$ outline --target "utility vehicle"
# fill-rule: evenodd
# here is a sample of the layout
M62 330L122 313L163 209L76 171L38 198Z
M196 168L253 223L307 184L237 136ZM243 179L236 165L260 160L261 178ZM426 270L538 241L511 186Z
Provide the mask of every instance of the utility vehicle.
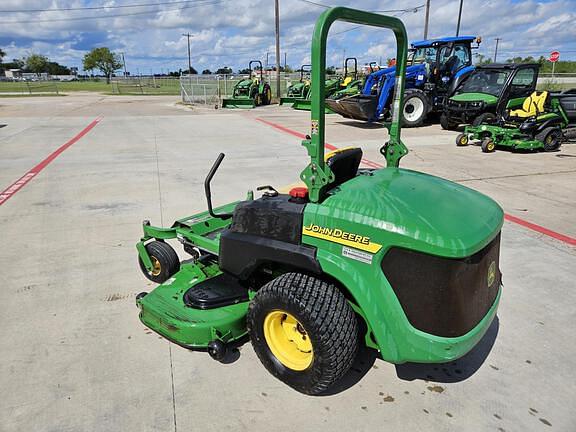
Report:
M208 211L177 220L170 228L155 227L144 221L141 241L137 243L140 265L147 278L160 284L150 292L136 296L143 324L182 347L207 350L212 357L222 360L227 348L248 336L259 359L271 374L304 394L318 394L327 390L345 375L353 363L361 344L378 350L383 359L394 363L413 362L447 362L465 355L480 341L496 315L501 292L501 276L499 268L500 231L503 223L503 210L491 199L466 187L426 174L397 167L407 150L400 138L401 129L398 110L393 114L389 129L389 141L380 148L388 166L377 170L359 169L363 151L354 147L324 155L325 123L325 70L327 34L336 20L391 29L396 37L398 66L394 107L402 104L407 47L405 26L396 18L337 6L323 12L316 22L312 44L312 104L310 134L302 143L311 159L299 177L306 186L293 188L288 195L279 193L270 185L256 188L263 195L256 199L250 190L245 199L213 209L210 184L224 156L220 154L205 181ZM167 241L178 238L192 259L181 262Z
M497 111L498 118L494 119L488 119L478 125L466 126L464 132L457 136L456 141L457 146L466 146L472 140L479 140L483 152L493 152L498 147L503 147L515 150L534 150L555 151L560 148L562 141L570 137L576 137L576 90L572 89L562 93L550 94L546 91L539 92L537 91L525 99L520 109L510 110L504 108L504 102Z
M456 88L455 93L446 102L440 120L441 126L445 129L451 130L462 124L478 125L483 122L495 119L498 108L513 109L521 107L526 98L535 91L539 70L539 64L521 64L507 63L505 64L493 64L478 66L472 74Z
M242 79L234 85L232 98L225 98L222 102L222 108L252 108L263 105L270 105L272 98L272 94L270 86L264 79L262 62L258 60L253 60L249 62L248 71L248 77ZM255 69L252 68L253 65L257 65Z
M430 114L441 112L446 99L453 94L454 89L474 71L471 52L473 41L480 43L480 39L472 36L459 36L413 42L405 77L405 91L403 109L403 125L409 127L419 127ZM371 122L390 120L393 96L395 85L396 67L392 66L372 73L367 78L360 94L334 100L328 100L327 104L331 110L347 118Z

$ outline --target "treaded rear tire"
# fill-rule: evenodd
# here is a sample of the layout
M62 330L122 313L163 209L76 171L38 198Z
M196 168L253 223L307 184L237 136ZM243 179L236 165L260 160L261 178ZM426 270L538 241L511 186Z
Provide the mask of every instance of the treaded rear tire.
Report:
M495 114L488 112L486 112L479 115L473 120L472 125L475 126L479 126L482 124L489 124L493 123L496 118Z
M253 347L261 362L272 375L300 392L311 395L316 395L324 392L344 376L351 366L356 356L359 342L357 318L343 294L332 284L312 276L298 273L286 273L274 279L260 289L250 304L247 320L247 325ZM275 357L267 343L264 333L264 321L268 313L279 310L287 312L295 317L303 326L312 344L314 358L306 370L298 371L288 368Z
M171 246L164 242L155 240L145 245L146 250L151 259L156 258L160 266L160 272L157 274L153 274L147 270L139 255L138 260L142 273L150 280L157 283L163 283L176 273L180 267L180 263L178 255Z
M544 130L537 134L535 138L543 143L543 148L545 152L555 151L559 149L561 145L562 136L562 132L559 128L555 127L548 127L544 129Z

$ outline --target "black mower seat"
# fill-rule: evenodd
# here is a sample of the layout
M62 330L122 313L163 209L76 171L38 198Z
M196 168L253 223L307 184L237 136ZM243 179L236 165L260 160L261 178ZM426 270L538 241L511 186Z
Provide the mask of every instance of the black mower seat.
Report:
M522 105L522 109L512 110L509 114L510 117L523 118L527 118L542 114L545 112L545 105L549 96L547 91L538 92L540 91L534 91L530 96L526 98Z
M348 147L350 148L338 149L326 154L325 161L335 175L335 181L330 185L333 187L337 186L351 179L356 176L363 154L362 150L359 148Z

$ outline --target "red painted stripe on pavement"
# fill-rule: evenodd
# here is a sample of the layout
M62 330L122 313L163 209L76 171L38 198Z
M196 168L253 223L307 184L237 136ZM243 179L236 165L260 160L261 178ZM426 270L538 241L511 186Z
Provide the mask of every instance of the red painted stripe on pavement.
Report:
M517 224L523 227L547 236L564 243L574 246L576 246L576 238L571 237L554 231L544 227L525 220L509 214L504 215L506 221ZM305 135L280 125L257 117L256 120L261 122L281 131L298 137L304 139ZM380 168L384 165L366 159L362 159L362 162L366 165L376 168ZM330 150L335 150L338 148L325 142L325 147Z
M505 219L510 222L515 223L522 226L526 228L548 236L557 240L571 245L576 246L576 238L571 237L554 231L539 225L530 222L509 214L505 214Z
M93 121L80 132L52 153L46 158L13 183L0 193L0 205L3 204L20 190L45 168L64 151L82 138L103 119L100 117Z
M306 135L300 133L291 129L285 127L276 123L271 122L260 118L256 118L254 119L272 127L283 132L287 133L302 139L306 139ZM360 160L363 164L373 168L380 168L384 166L376 162L365 159ZM338 149L339 148L329 143L325 143L325 148L331 151Z

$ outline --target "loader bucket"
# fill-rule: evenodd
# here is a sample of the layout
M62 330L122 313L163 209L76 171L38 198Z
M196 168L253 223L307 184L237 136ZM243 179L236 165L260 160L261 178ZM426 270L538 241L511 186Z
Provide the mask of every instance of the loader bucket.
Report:
M326 100L326 106L330 108L333 111L347 118L365 121L377 121L376 114L378 102L378 99L376 95L356 95L335 100L329 99Z
M252 108L256 107L254 99L250 98L230 98L222 100L222 108Z

